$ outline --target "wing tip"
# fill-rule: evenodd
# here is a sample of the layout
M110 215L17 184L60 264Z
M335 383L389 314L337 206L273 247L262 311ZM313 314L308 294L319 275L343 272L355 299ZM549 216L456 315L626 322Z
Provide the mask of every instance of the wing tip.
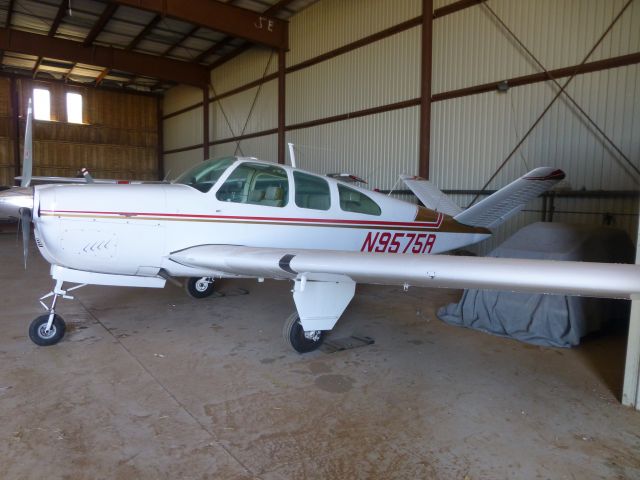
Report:
M558 181L563 180L566 176L565 172L560 169L555 169L551 167L542 167L534 170L524 177L524 179L529 180L534 180L543 181L554 180Z

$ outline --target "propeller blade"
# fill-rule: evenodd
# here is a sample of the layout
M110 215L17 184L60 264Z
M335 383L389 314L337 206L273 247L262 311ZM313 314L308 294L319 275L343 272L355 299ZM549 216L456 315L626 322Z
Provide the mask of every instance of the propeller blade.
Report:
M30 223L32 218L32 214L31 210L23 207L20 211L20 227L22 231L23 250L25 270L26 270L31 229Z
M25 134L23 156L23 162L21 184L22 187L28 187L31 182L33 165L32 164L32 122L33 114L32 101L30 97L28 104Z

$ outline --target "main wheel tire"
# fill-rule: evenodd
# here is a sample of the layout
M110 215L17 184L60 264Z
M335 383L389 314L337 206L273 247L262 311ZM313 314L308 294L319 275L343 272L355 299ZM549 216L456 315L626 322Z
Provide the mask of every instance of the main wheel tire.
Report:
M285 340L293 349L299 353L307 353L315 350L321 346L324 340L326 331L319 330L311 332L305 332L300 322L299 315L295 312L287 318L283 328L283 335Z
M192 298L201 299L209 296L213 294L214 290L214 282L206 280L209 277L190 277L186 283L185 287L187 292Z
M61 316L55 314L51 328L48 333L45 330L49 317L49 313L38 317L31 322L29 329L29 337L34 343L40 346L49 346L57 343L65 336L66 325Z

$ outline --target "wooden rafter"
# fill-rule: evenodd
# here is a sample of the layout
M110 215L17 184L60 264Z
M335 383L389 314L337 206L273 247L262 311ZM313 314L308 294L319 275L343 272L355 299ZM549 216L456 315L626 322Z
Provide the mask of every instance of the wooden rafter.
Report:
M90 46L95 40L101 32L106 24L107 24L118 7L118 5L113 3L109 3L105 8L100 16L85 39L83 43L84 47Z
M138 34L125 48L126 51L130 51L134 49L143 38L152 30L153 30L162 19L161 15L155 15L154 17ZM111 70L105 67L98 76L95 81L95 86L99 86L109 72Z
M211 70L219 66L246 51L252 46L248 42L239 46L235 49L219 59L210 65ZM286 8L286 7L295 0L280 0L262 13L265 15L274 15ZM209 49L211 50L215 47L229 38L230 37L226 37ZM213 51L203 56L203 58L214 53Z
M149 33L153 30L162 19L162 15L155 15L154 17L141 31L125 48L125 50L130 50L134 49L143 38Z
M216 0L191 0L187 2L182 0L112 0L118 4L138 8L181 20L227 34L234 37L243 38L251 42L268 46L274 48L288 48L288 23L266 13L261 13L220 2Z
M67 12L67 0L62 0L59 6L58 10L50 28L48 32L47 36L53 37L56 33L62 20ZM34 67L32 70L32 78L36 78L38 71L44 57L38 56ZM65 81L67 80L68 76L73 68L73 66L65 76Z
M200 53L194 60L195 63L200 63L209 56L218 52L222 48L230 43L233 39L233 37L227 36L216 42L210 47L206 50ZM237 0L229 0L228 4L233 4Z
M14 6L15 0L10 0L7 9L7 15L5 23L5 28L10 28L14 11Z
M200 63L209 56L214 54L226 46L230 44L234 37L227 36L222 39L214 44L209 48L198 55L194 60L195 63Z
M14 4L15 0L10 0L8 5L7 16L5 22L5 28L10 28L11 24L12 17L14 9ZM5 53L4 49L0 50L0 67L2 67Z
M95 84L95 86L99 86L109 72L111 70L107 69L103 69L96 79Z
M24 54L44 56L61 60L94 65L131 72L140 75L201 87L209 83L209 73L207 68L195 64L121 49L94 45L90 48L84 47L81 43L55 37L50 37L17 30L0 28L0 49L13 51Z
M32 70L32 78L36 78L38 71L43 59L42 57L38 57L36 61L35 65Z
M191 30L183 35L179 40L174 43L166 50L159 56L163 57L166 56L183 42L190 37L195 34L195 32L201 28L200 26L194 26Z
M67 13L68 0L62 0L59 6L58 10L50 28L47 36L54 36L57 32L60 25Z

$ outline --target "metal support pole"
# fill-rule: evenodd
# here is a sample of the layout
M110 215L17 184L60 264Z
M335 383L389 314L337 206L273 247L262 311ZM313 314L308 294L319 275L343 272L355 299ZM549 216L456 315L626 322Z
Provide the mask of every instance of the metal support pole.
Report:
M278 131L277 135L278 153L278 164L285 164L285 114L286 104L285 100L286 90L286 54L285 50L281 49L278 52Z
M203 160L208 160L210 155L209 146L209 94L209 89L208 85L203 88L203 143L202 141L203 149Z
M627 347L622 398L622 403L640 410L640 296L632 296L630 319ZM639 228L637 243L636 263L640 265L640 230Z
M425 179L429 179L429 167L431 108L432 57L432 37L433 15L433 0L423 0L423 12L421 52L421 92L420 115L419 171L419 175Z

